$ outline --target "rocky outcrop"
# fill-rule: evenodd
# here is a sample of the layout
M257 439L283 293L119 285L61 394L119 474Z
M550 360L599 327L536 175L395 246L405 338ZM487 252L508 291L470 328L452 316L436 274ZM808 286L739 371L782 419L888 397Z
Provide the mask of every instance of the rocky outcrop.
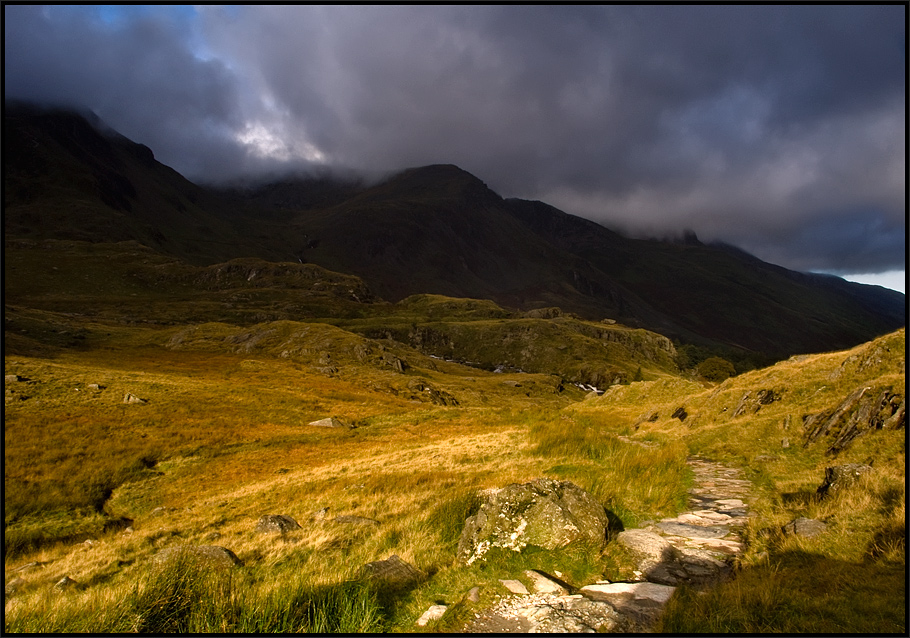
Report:
M758 412L762 406L768 405L782 398L781 394L772 389L760 389L756 391L748 391L744 393L733 413L733 417L738 417L747 414L752 414Z
M467 519L458 546L458 560L469 565L480 558L493 546L518 551L531 544L551 550L562 547L574 541L590 542L601 548L605 542L609 523L605 509L589 494L571 482L542 478L525 484L514 484L483 494L484 501L477 514Z
M906 422L905 407L905 397L896 393L889 387L876 390L870 387L859 387L852 392L835 408L802 417L805 436L804 447L826 437L832 441L825 453L832 457L844 449L856 438L871 430L882 429L898 429L904 427Z

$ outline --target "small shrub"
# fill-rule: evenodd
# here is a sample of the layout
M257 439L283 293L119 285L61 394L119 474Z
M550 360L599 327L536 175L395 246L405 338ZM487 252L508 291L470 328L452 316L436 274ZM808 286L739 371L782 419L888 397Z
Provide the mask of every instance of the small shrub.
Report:
M735 366L730 362L720 357L710 357L698 365L696 370L699 375L706 380L719 383L736 374Z

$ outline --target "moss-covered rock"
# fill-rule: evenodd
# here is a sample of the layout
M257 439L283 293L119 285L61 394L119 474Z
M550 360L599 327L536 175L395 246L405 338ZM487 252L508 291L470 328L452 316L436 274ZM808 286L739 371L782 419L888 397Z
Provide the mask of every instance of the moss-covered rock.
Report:
M458 544L458 559L467 565L481 558L492 546L520 551L529 545L554 550L575 541L588 542L600 547L605 543L609 521L604 507L589 494L571 482L541 478L525 484L515 484L487 493L478 513L467 520Z

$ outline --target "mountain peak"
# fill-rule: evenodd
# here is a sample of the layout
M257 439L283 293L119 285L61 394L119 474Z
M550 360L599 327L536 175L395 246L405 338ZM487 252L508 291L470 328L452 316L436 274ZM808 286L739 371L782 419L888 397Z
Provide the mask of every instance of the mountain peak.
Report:
M501 197L494 192L481 180L472 174L453 164L434 164L425 166L409 168L393 175L380 185L380 188L394 190L396 194L411 197L456 198L460 199L467 196L474 200L481 198L501 201Z

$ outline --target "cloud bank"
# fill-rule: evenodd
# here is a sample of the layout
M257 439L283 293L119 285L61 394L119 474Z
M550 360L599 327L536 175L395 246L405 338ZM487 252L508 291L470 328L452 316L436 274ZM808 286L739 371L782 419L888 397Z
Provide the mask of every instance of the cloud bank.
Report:
M787 268L836 272L873 272L905 267L905 10L904 5L706 6L269 6L104 8L5 6L5 89L7 97L78 104L91 109L121 133L152 148L158 158L195 180L208 181L318 164L378 172L433 163L454 163L475 174L501 195L538 199L631 234L662 236L693 229L703 241L725 241Z

